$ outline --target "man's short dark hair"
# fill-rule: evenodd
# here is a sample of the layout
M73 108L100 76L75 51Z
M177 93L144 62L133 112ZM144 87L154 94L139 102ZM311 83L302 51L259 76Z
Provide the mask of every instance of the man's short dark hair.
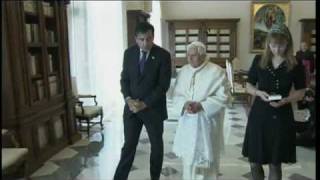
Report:
M135 36L136 36L140 33L144 34L151 30L153 36L154 32L154 28L153 25L149 24L151 23L146 22L142 22L138 24L137 25L135 29Z

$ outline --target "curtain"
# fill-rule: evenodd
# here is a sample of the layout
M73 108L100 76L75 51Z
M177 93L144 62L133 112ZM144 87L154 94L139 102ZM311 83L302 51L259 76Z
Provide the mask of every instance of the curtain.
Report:
M162 46L162 40L161 23L161 19L162 21L161 14L161 8L160 1L152 1L152 11L150 15L150 22L154 27L155 31L154 38L154 43L160 46Z
M78 94L96 94L99 105L103 106L104 116L104 120L118 121L122 122L122 114L124 103L124 101L120 91L120 75L122 68L123 54L125 47L125 37L126 29L124 21L125 17L125 11L123 7L123 2L119 1L71 1L68 10L69 40L70 54L71 74L76 80ZM84 102L89 104L89 101Z

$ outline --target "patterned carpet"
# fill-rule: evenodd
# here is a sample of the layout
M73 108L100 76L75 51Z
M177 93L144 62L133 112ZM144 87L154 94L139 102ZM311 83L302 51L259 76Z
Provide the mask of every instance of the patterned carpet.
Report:
M107 180L112 179L118 160L119 160L123 137L121 124L120 122L105 122L105 129L101 133L99 126L93 128L93 135L88 139L83 132L83 139L59 152L47 162L30 177L34 180L68 180L72 179L77 180L92 180L96 179ZM235 105L233 108L227 109L224 122L224 128L225 150L224 154L222 155L219 179L224 180L245 180L250 179L249 166L246 158L242 157L241 152L246 123L247 118L246 111L242 105ZM164 140L165 146L163 167L161 175L161 180L182 180L182 168L181 159L177 158L172 151L173 140L177 124L177 120L172 120L165 121L164 132ZM298 163L289 165L283 164L283 179L292 180L310 180L315 179L315 149L302 147L297 146L297 155ZM145 180L149 179L149 167L150 145L146 130L143 128L137 150L136 157L129 176L129 180ZM264 167L266 176L268 175L268 168Z

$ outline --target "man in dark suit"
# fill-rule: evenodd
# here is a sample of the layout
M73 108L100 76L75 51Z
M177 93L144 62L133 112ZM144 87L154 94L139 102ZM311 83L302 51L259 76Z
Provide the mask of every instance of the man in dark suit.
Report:
M151 180L158 180L161 172L163 159L163 120L167 119L166 98L166 92L169 88L171 76L171 60L169 52L158 46L153 43L154 37L154 27L150 24L145 22L137 25L135 32L136 45L128 48L124 53L123 69L121 75L121 90L126 102L124 109L123 119L124 125L124 136L125 140L122 148L120 161L116 170L114 177L115 180L126 180L129 174L134 158L142 126L144 125L147 131L151 145L150 168Z
M315 61L314 54L310 49L310 48L307 42L303 41L302 41L300 45L300 50L296 52L296 58L299 64L304 65L304 62L302 61L306 61L310 62L308 63L310 67L308 68L310 71L310 73L313 73L315 68L314 61Z

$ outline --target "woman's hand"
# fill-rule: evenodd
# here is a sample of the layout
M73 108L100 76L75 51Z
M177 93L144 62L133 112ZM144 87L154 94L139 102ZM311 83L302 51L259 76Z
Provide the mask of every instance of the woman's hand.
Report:
M268 100L269 94L264 91L256 90L255 93L255 95L260 97L263 101L268 102L270 101Z
M288 99L289 98L284 98L279 101L277 102L271 102L269 103L272 107L277 108L289 103L290 103Z

